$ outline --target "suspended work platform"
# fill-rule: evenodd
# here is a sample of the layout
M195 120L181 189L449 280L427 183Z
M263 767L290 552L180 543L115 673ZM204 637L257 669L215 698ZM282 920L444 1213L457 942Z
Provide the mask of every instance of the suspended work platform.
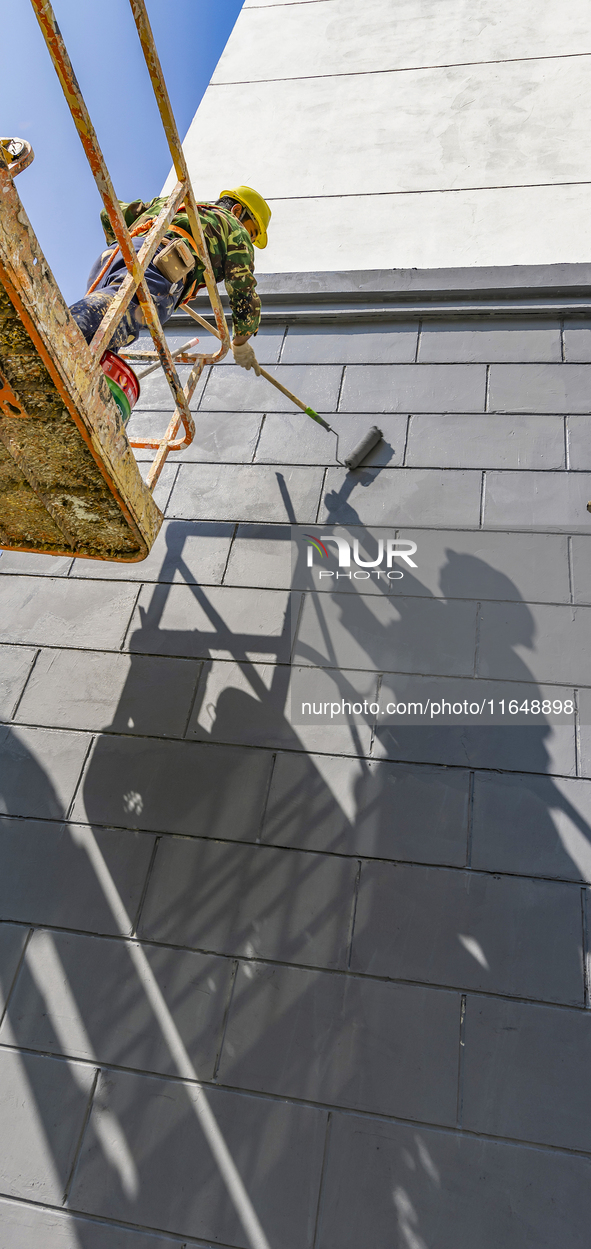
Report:
M20 200L13 178L32 160L32 150L10 161L10 150L0 145L0 548L74 555L98 559L135 562L147 557L163 519L151 495L169 451L189 446L195 433L189 403L204 366L223 358L229 347L228 328L203 235L196 202L143 0L129 0L177 177L176 185L136 253L49 0L30 0L34 10L128 272L89 345L69 313ZM219 346L215 353L181 355L193 367L183 388L144 275L181 206L186 211L216 321ZM139 439L130 444L100 362L116 328L135 296L153 340L153 357L162 366L174 399L175 412L163 439ZM131 447L154 448L155 456L144 485Z
M0 167L1 212L0 217L0 546L11 549L87 556L101 559L139 561L147 556L163 518L141 477L100 364L70 314L40 248L7 168Z

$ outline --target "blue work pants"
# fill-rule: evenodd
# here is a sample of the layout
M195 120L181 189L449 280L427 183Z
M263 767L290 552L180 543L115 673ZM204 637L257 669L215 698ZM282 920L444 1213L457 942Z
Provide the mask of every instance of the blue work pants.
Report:
M127 270L121 252L117 249L112 262L95 290L70 307L70 311L88 343L90 343L116 292L127 275ZM145 279L156 306L161 324L165 324L182 297L185 280L172 284L151 262L145 272ZM144 324L143 314L136 295L134 295L108 346L114 353L136 341ZM107 259L114 247L105 250L94 264L88 278L88 286L91 286ZM133 238L133 244L136 251L142 246L143 238Z

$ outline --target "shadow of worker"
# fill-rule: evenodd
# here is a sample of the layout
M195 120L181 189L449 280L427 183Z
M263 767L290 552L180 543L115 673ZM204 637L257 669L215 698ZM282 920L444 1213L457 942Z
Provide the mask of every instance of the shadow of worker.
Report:
M474 827L488 830L489 846L477 846L473 865L494 870L520 870L584 880L591 878L591 830L585 814L586 794L573 779L575 762L573 721L552 723L542 711L515 725L508 714L499 724L391 725L376 728L376 756L386 758L477 769L474 788ZM536 650L536 626L531 610L510 578L477 557L449 549L440 576L441 599L433 628L452 634L446 618L457 604L479 601L478 701L505 698L505 709L512 698L542 706L554 696L572 697L572 691L540 689L522 653ZM405 598L421 585L405 570L404 595L395 597L400 619L393 628L393 665L397 652L404 651L416 627L417 599ZM428 685L433 698L454 702L454 686L461 687L453 678L442 678ZM384 676L382 702L389 688L396 689L396 677ZM462 681L462 699L466 697L466 681Z

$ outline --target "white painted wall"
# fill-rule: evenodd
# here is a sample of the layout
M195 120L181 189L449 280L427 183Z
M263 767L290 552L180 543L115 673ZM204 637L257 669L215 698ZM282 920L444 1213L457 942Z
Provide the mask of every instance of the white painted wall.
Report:
M589 261L591 255L591 6L589 0L572 0L563 7L550 0L319 0L247 0L184 143L196 192L201 199L215 198L223 187L246 182L264 193L273 210L267 251L255 253L259 272Z

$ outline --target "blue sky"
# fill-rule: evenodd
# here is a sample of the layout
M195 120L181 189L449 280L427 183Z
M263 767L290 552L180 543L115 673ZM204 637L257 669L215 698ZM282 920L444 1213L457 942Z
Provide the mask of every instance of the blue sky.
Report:
M35 162L18 177L16 185L43 249L68 304L84 293L88 271L105 243L98 216L102 205L29 0L3 0L3 60L0 88L0 134L29 139L35 151ZM128 0L53 0L53 6L119 198L126 200L158 194L172 165ZM185 135L242 6L243 0L147 0L147 6L180 134Z

